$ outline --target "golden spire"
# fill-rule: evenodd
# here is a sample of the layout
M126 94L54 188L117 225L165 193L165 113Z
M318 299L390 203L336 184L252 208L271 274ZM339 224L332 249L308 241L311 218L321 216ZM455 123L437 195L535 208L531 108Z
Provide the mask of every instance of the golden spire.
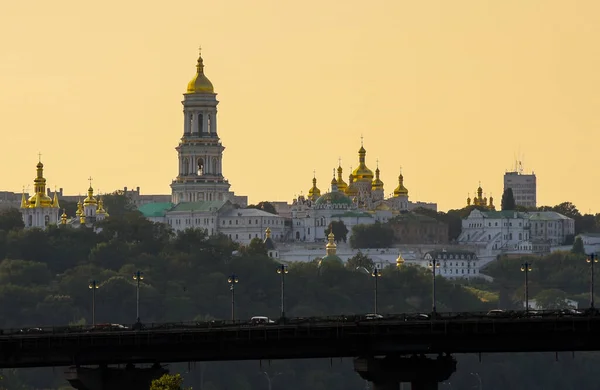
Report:
M25 188L23 187L22 197L21 201L21 205L20 208L23 209L27 208L29 207L25 194Z
M68 216L67 217L66 211L67 210L63 209L63 212L61 216L61 222L59 222L63 225L66 225Z
M326 256L332 256L336 255L336 249L337 247L334 241L335 237L332 231L331 231L328 236L328 242L326 246Z
M54 195L52 203L52 207L55 208L60 208L59 203L59 202L57 194L56 189L55 187Z
M331 183L331 190L332 192L340 190L339 189L339 187L338 187L336 178L335 173L335 167L333 170L333 177Z
M214 94L214 88L209 79L205 76L204 71L204 67L203 60L201 54L201 46L199 49L199 55L197 63L197 72L193 79L188 83L187 90L187 94L200 93L207 93Z
M343 174L343 170L341 166L341 158L338 159L338 163L337 174L338 172L337 181L337 186L339 191L341 192L345 192L348 186L344 181L342 176Z
M394 197L404 196L408 196L408 191L406 187L404 186L403 181L403 175L401 172L398 178L399 179L399 183L398 187L394 190Z
M85 225L86 223L86 218L84 214L81 214L79 218L80 219L80 223L81 225Z
M471 201L470 194L468 194L467 202L467 206L470 206L471 205Z
M267 239L271 238L271 230L268 226L265 231L265 239Z

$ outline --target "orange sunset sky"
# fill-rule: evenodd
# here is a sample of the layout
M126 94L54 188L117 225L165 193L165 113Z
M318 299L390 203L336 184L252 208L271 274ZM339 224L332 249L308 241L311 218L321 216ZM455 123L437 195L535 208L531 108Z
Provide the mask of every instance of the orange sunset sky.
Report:
M386 194L393 192L401 166L411 200L436 201L441 210L462 207L481 181L484 191L500 202L503 175L520 154L526 171L535 171L538 179L538 205L551 205L570 200L583 212L599 212L600 154L600 0L463 0L283 1L279 0L171 1L106 0L102 2L29 0L0 3L0 127L2 131L1 190L19 191L32 184L39 151L45 164L49 187L63 187L67 194L85 193L91 175L94 187L106 193L119 188L140 186L143 194L170 193L169 184L178 172L175 147L183 131L181 96L195 72L198 45L202 45L205 71L220 99L218 126L225 150L223 172L237 194L248 195L251 204L263 200L292 200L295 194L308 193L314 169L322 192L328 189L333 169L341 157L346 181L350 166L356 167L362 133L367 154L367 165L374 171L378 158Z

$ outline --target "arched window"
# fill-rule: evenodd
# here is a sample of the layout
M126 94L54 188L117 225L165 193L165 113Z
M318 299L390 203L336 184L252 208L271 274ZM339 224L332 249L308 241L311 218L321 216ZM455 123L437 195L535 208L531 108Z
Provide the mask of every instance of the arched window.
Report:
M204 174L204 160L201 158L199 158L197 164L197 174L201 176Z

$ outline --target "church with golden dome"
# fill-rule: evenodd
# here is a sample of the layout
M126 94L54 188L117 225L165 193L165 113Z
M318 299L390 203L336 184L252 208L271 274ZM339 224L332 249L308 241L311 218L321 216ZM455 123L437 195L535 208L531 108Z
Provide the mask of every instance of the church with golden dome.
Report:
M467 202L467 207L471 206L475 206L486 209L494 211L495 210L494 199L491 195L489 199L483 194L483 190L480 184L476 191L476 196L472 199L468 195Z
M37 228L44 229L51 225L68 225L76 227L83 226L91 226L94 222L103 220L109 216L104 207L102 198L96 199L93 188L91 186L91 178L87 196L82 203L80 199L77 205L76 216L70 218L64 210L60 214L60 206L57 192L55 191L52 199L48 194L46 188L46 180L44 176L44 165L41 161L41 154L40 159L36 167L37 173L34 183L34 192L32 196L27 198L23 189L23 193L20 208L25 228Z
M400 213L409 211L419 207L427 208L437 211L436 203L414 202L409 201L409 192L404 183L404 177L401 172L398 177L398 183L393 192L386 199L383 181L380 177L380 171L378 162L375 172L368 168L366 161L367 152L361 140L361 146L358 152L358 164L348 177L348 184L344 181L341 161L338 162L338 167L333 170L330 191L324 193L318 188L316 174L312 180L312 185L306 197L302 195L295 198L292 204L292 235L295 240L312 242L325 240L325 228L333 221L343 221L349 231L356 225L387 221Z

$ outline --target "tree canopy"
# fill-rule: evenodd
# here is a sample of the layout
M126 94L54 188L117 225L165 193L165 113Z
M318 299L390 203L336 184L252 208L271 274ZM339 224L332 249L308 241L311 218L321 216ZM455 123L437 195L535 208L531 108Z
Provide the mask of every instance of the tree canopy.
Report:
M512 188L509 187L504 190L501 201L501 209L504 210L514 210L516 209L516 205L514 197Z

